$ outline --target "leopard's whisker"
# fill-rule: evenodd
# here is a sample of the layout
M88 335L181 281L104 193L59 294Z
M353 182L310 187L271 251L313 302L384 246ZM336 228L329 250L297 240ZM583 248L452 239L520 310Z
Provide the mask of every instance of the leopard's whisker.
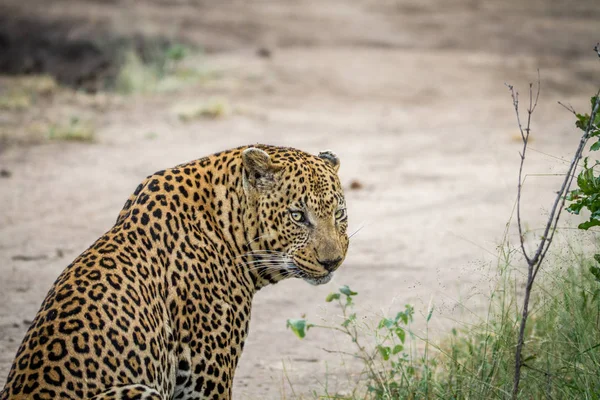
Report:
M257 249L253 250L249 250L247 253L264 252L277 252L281 253L281 251L269 249Z
M252 243L261 239L265 237L272 236L271 232L266 234L262 235L255 238L247 242L246 245L250 245Z
M285 262L285 259L274 259L270 260L256 260L248 262L243 263L239 263L241 264L249 266L251 266L259 264L268 264Z
M280 260L276 261L272 261L267 263L262 263L251 265L246 265L247 270L254 270L266 269L269 270L278 269L289 270L298 269L295 265L286 260Z
M284 260L272 260L270 261L264 261L249 263L241 263L237 264L248 268L255 268L263 266L283 265L284 266L289 263Z
M287 254L284 252L268 250L257 250L255 251L251 251L235 257L233 258L236 259L247 257L261 257L277 255L278 256L284 256Z
M348 239L350 239L359 232L365 227L365 224L363 224L352 233L349 236L348 234Z
M280 266L257 266L257 267L249 269L250 271L265 270L275 270L283 268Z
M259 256L278 255L284 255L287 253L276 251L264 250L260 250L258 251L248 252L244 254L235 257L233 258L237 259L245 257Z
M270 269L286 269L286 266L281 264L275 264L271 265L258 265L247 269L249 270Z

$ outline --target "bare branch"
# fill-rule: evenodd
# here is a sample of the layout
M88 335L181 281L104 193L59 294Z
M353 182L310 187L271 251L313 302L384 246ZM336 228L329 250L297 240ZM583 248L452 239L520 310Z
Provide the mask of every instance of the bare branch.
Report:
M512 85L504 84L510 89L518 125L521 135L523 143L523 150L519 153L520 157L520 162L517 195L517 222L519 233L520 243L522 252L529 265L530 259L525 248L525 240L521 221L520 202L522 190L522 183L523 185L522 176L523 168L528 141L529 132L530 132L529 128L530 118L524 132L521 122L519 110L518 94Z
M575 110L571 104L568 105L568 106L559 101L558 100L558 104L565 108L566 109L574 115L576 116L577 114Z
M532 113L534 112L536 107L537 107L538 102L540 93L541 85L540 71L538 68L537 73L538 77L537 82L537 91L536 95L535 102L532 108L530 106L530 113Z
M518 98L519 94L514 89L513 85L512 85L505 83L505 87L506 85L511 93L511 95L513 102L513 106L515 109L517 120L518 127L520 131L521 135L523 139L523 141L525 137L520 118L520 115L518 109L519 102Z
M339 350L332 350L325 348L322 347L321 350L325 351L326 353L335 354L341 354L355 358L362 358L356 355L356 354Z

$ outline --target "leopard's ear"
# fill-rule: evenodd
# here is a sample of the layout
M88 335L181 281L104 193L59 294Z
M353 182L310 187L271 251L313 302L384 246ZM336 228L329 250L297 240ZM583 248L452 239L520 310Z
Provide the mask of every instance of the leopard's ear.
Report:
M334 170L336 173L339 169L340 163L339 159L335 153L330 150L324 150L326 151L321 151L317 156L321 158L331 166Z
M274 165L269 155L264 151L258 148L251 147L242 152L242 156L244 171L244 186L248 185L248 186L256 188L264 188L268 187L275 182L276 173L281 169Z

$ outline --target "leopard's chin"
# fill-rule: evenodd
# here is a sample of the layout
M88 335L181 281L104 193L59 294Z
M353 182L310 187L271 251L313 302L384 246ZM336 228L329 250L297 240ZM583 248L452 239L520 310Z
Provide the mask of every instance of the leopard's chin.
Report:
M331 272L327 274L327 275L319 277L308 277L308 276L303 278L304 280L312 285L318 286L330 282L333 276L333 272Z

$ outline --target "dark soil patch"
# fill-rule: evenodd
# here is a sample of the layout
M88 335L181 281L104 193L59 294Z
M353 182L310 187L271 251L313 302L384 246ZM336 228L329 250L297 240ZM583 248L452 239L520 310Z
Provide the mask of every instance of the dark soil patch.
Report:
M156 53L163 51L170 45L168 41L160 38L128 37L118 37L108 32L103 23L92 24L89 20L67 18L51 20L36 14L30 16L20 11L6 7L0 7L0 74L14 75L47 74L53 76L59 83L92 92L112 87L123 60L123 52L133 50L146 62L151 62Z
M78 21L71 20L55 21L46 21L22 15L9 9L0 9L0 73L12 75L33 74L50 74L62 83L95 91L106 79L115 74L116 68L114 60L114 52L100 46L97 41L89 37L77 37L72 34L78 26Z

